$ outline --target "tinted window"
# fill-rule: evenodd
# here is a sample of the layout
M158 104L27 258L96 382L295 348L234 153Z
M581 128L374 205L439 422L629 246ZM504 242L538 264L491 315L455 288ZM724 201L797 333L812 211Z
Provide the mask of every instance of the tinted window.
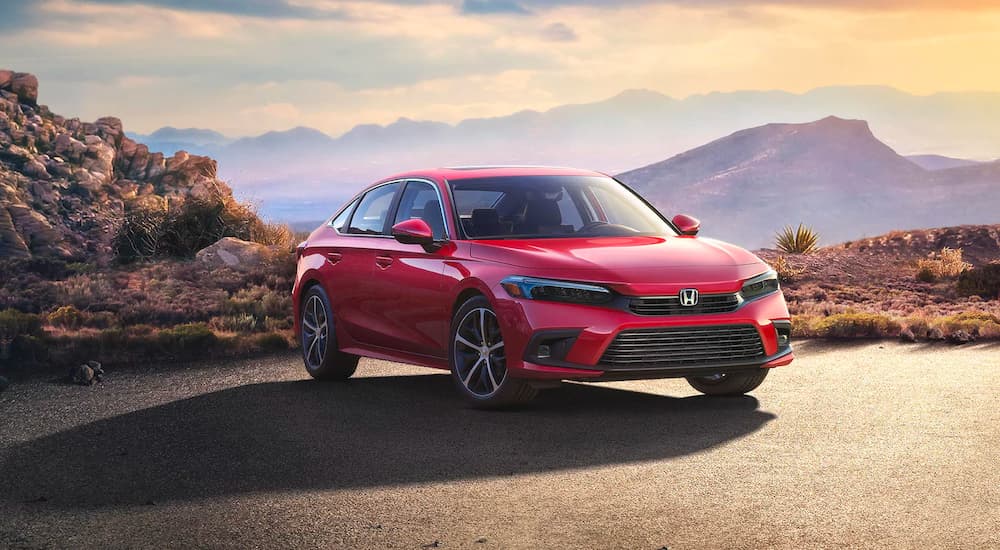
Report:
M443 239L445 235L445 225L441 206L437 192L431 184L421 181L409 181L400 201L393 224L410 219L423 219L434 232L435 239Z
M659 215L624 186L610 178L602 176L508 176L500 177L450 180L462 227L469 238L522 238L674 235L674 231Z
M352 211L359 201L355 200L340 213L330 224L333 227L339 232L343 233L347 230L346 226Z
M355 234L378 235L384 234L384 228L387 214L396 192L401 184L397 182L378 187L365 194L352 216L348 233Z

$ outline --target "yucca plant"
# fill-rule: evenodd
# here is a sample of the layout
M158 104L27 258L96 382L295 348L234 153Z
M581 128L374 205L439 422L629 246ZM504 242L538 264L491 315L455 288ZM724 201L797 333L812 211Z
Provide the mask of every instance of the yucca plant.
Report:
M800 223L796 229L788 225L781 231L776 234L776 245L778 249L786 253L803 254L812 252L816 250L819 237L818 233L814 230Z

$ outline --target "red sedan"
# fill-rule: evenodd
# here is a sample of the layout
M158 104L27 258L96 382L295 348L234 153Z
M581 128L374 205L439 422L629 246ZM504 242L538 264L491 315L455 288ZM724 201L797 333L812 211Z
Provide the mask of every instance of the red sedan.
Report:
M459 392L474 406L491 407L527 401L541 388L564 380L597 381L684 376L695 389L712 396L747 393L760 385L771 368L792 362L790 317L774 271L752 253L731 244L697 236L699 221L681 214L669 221L628 187L605 175L584 170L530 167L478 167L425 170L396 175L366 188L299 245L297 276L293 292L296 324L308 373L318 379L346 379L354 373L360 356L449 369Z

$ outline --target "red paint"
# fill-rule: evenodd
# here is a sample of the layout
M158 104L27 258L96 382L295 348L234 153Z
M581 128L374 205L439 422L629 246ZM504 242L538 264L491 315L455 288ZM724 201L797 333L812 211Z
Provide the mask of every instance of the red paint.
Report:
M691 216L684 214L679 214L673 217L672 222L682 234L692 236L697 234L700 228L700 220Z
M603 374L599 371L533 364L524 360L526 345L538 330L573 329L581 332L565 359L568 364L593 367L618 332L629 328L740 324L753 324L761 334L766 356L764 367L786 365L794 358L790 352L779 356L774 321L791 319L781 292L749 302L732 313L656 317L633 315L628 309L511 298L499 283L503 278L513 275L601 284L624 296L675 296L681 288L696 288L703 294L739 291L744 280L769 270L768 266L748 251L727 243L696 236L565 238L506 240L439 240L429 247L399 241L424 240L432 233L425 221L414 219L395 224L390 232L396 236L342 235L326 224L315 230L299 248L298 272L293 292L297 333L299 330L299 301L306 285L321 284L330 297L339 345L344 351L360 355L447 369L451 318L461 293L470 289L488 297L500 321L507 352L507 367L512 376L541 379L587 379ZM549 168L492 168L472 170L438 169L397 175L378 183L414 177L432 182L438 187L449 235L459 235L447 180L474 177L530 175L600 175L590 171ZM696 232L700 223L694 218L678 214L673 221L680 231Z

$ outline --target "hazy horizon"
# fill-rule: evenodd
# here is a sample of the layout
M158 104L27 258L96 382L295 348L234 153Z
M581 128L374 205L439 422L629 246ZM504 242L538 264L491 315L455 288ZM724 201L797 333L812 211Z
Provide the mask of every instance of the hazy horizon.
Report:
M1000 75L991 69L1000 63L1000 6L982 0L859 3L853 0L818 0L803 7L789 1L718 0L707 4L678 0L382 0L370 2L181 0L44 0L3 4L0 41L5 66L40 76L43 101L57 112L92 120L109 114L122 118L130 132L146 134L160 127L209 128L234 137L304 126L337 136L360 124L388 124L400 118L448 122L601 101L629 89L649 90L680 99L746 90L780 90L798 94L830 86L887 86L912 95L973 91L1000 92Z

